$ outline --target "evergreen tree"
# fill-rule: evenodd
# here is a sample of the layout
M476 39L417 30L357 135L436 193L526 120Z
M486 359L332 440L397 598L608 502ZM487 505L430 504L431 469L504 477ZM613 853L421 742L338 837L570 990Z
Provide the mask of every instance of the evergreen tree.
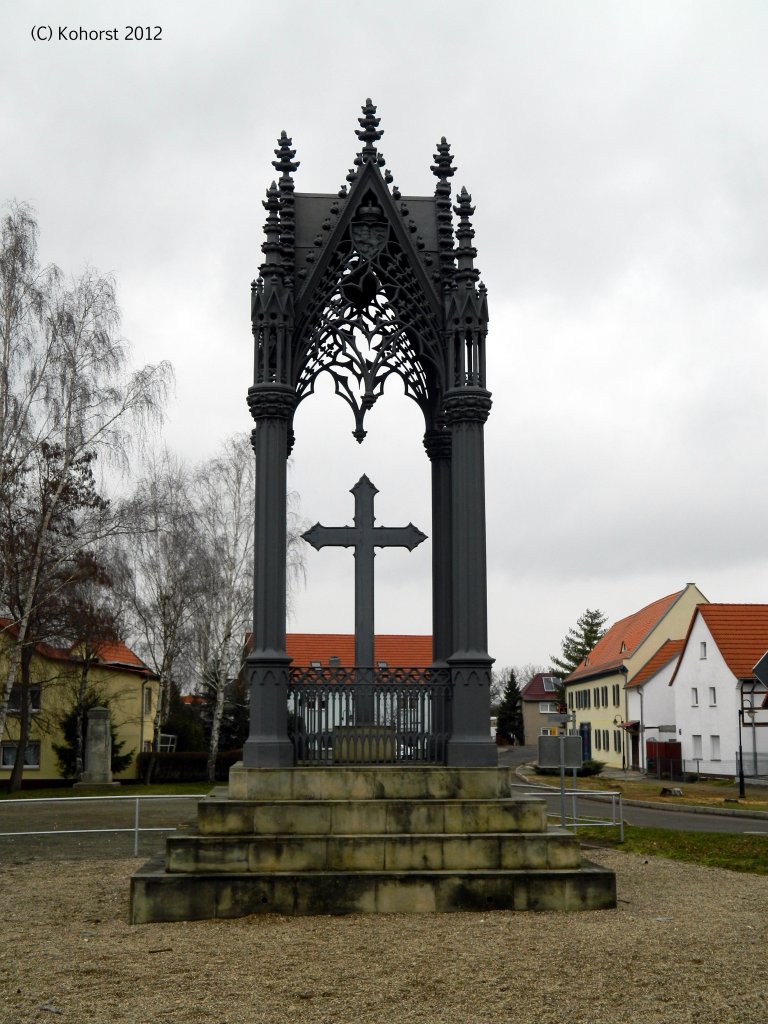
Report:
M521 744L525 742L521 692L516 677L515 670L511 668L509 673L498 710L497 721L497 732L503 737Z
M570 675L606 632L604 626L608 616L598 609L587 609L578 619L575 627L570 627L561 644L561 657L551 656L553 674L564 676Z

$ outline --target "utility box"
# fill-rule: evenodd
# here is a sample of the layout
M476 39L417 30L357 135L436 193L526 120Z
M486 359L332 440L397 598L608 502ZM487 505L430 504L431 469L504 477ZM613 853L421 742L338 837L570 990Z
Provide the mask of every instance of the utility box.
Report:
M543 736L538 737L538 767L553 768L559 768L562 764L569 769L582 767L582 742L580 736Z
M646 764L648 774L652 774L659 778L679 778L682 773L682 760L681 745L679 741L663 741L648 739L646 743Z

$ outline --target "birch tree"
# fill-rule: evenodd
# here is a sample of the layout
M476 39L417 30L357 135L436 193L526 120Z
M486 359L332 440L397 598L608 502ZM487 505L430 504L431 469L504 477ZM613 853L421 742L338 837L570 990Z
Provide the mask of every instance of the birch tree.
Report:
M194 500L200 548L199 575L201 585L196 600L193 650L198 676L211 703L211 727L208 762L208 779L214 782L221 726L228 684L238 675L242 664L245 634L250 624L253 568L253 529L254 461L248 435L235 435L223 443L218 454L200 467L194 478Z
M51 530L72 469L81 459L96 457L125 470L130 452L149 426L159 422L173 374L169 363L161 363L130 371L127 344L120 334L120 316L114 280L87 268L78 278L64 283L59 277L49 280L45 299L41 383L37 389L35 402L27 405L25 433L33 438L44 434L46 442L60 453L59 478L48 496L47 507L38 524L25 580L19 582L20 602L14 624L15 644L0 701L0 736L5 728L8 704L38 600ZM117 528L115 521L103 520L97 531L76 537L75 544L83 551ZM29 338L31 362L35 360L35 338ZM9 364L14 360L18 341L12 343ZM30 449L30 459L39 450L39 445ZM61 552L61 558L71 557L71 552Z
M196 514L192 506L190 472L182 461L164 449L149 460L143 475L136 483L128 511L132 526L122 542L124 569L118 589L123 597L126 626L131 641L140 655L159 677L159 692L153 726L153 752L158 752L161 726L168 717L172 686L181 672L190 669L188 652L192 641L192 623L200 582L198 569L199 551Z

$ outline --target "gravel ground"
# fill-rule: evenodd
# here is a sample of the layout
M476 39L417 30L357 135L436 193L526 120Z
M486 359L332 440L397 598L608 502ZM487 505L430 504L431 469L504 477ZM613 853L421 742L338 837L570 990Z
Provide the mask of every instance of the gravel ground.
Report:
M168 1021L195 1024L279 1024L299 1018L322 1024L398 1022L495 1022L506 1019L521 1024L764 1024L768 1019L768 985L765 968L767 930L768 876L753 876L606 851L592 851L591 858L617 871L620 906L614 911L561 914L505 913L287 918L272 915L225 921L133 926L127 925L129 878L139 862L132 859L58 860L6 857L0 877L0 1024L24 1024L46 1020L131 1024Z

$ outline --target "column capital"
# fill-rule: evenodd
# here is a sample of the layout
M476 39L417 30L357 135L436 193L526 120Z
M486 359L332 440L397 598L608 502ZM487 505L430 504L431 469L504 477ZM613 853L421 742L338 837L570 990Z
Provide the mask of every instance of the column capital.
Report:
M492 404L490 392L484 389L474 388L454 389L446 392L444 402L446 420L449 426L462 422L473 422L484 424L488 418Z
M451 456L451 451L452 439L450 431L446 429L432 429L426 431L424 435L423 442L426 453L431 462L438 460L449 460Z
M285 385L267 384L252 385L248 390L247 402L254 420L272 419L290 421L293 416L297 402L297 398L294 388Z

